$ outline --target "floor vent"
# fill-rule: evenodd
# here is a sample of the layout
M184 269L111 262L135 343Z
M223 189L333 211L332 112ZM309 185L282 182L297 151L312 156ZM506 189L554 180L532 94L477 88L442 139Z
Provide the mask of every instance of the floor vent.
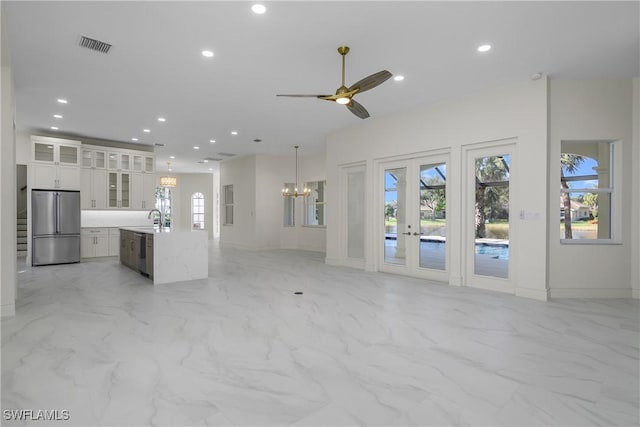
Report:
M79 45L82 47L103 53L107 54L109 51L112 45L101 41L83 36L81 38Z

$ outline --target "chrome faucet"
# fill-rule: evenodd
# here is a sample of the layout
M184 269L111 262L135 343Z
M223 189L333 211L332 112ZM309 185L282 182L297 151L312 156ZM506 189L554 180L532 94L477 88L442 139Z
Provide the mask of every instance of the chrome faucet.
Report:
M162 212L160 210L156 209L151 209L153 210L150 210L148 215L148 219L151 219L154 212L157 212L159 216L159 228L161 228L161 230L164 226L164 216Z

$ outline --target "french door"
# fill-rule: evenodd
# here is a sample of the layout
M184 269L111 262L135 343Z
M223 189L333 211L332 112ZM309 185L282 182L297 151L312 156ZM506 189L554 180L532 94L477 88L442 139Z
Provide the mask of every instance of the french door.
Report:
M379 175L382 182L382 203L378 204L380 210L377 216L380 222L381 237L379 243L379 269L386 272L428 278L441 281L448 281L449 273L449 246L447 242L447 196L448 192L447 171L448 155L434 155L398 161L383 162L379 164Z
M515 144L507 143L482 147L471 147L465 150L466 163L465 242L464 246L465 260L465 285L474 287L511 293L515 291L512 269L514 254L514 219L513 215L517 192L513 191L517 169L514 164Z

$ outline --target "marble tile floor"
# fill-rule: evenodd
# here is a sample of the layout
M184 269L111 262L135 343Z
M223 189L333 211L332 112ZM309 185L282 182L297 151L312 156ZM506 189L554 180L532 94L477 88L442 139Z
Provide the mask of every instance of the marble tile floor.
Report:
M233 426L322 426L375 425L394 426L459 425L514 426L639 425L639 368L640 306L637 300L559 300L545 303L502 294L430 283L423 280L323 265L323 253L226 249L210 247L209 279L156 286L111 258L71 265L27 268L19 276L17 316L2 320L2 393L3 425L144 426L228 425ZM6 409L69 410L69 421L6 421Z

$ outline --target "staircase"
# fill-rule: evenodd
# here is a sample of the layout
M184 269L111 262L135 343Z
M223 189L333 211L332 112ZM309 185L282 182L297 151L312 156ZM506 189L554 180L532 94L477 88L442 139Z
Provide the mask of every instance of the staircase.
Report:
M17 257L26 257L27 253L27 217L26 210L18 213L17 216Z

